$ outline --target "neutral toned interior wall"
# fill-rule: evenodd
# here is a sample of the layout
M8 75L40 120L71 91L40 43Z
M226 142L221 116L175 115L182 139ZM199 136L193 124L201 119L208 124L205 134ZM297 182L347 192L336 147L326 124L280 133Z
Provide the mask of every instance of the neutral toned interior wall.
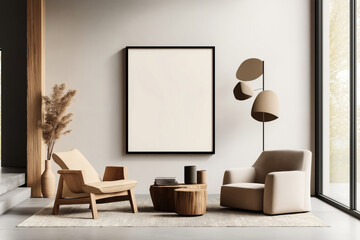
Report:
M60 140L56 146L55 151L65 151L75 147L81 150L102 176L105 165L124 165L128 167L129 177L140 181L134 193L148 193L148 189L156 176L176 176L179 181L183 181L183 166L195 164L200 169L208 170L208 193L219 193L224 170L228 168L250 166L262 151L262 125L251 118L250 113L253 99L241 102L234 99L232 91L238 81L235 77L236 70L242 61L250 57L265 59L266 89L271 89L277 93L280 103L280 118L265 125L265 149L309 149L314 151L312 114L313 86L311 16L313 10L311 0L226 0L222 1L212 0L185 1L165 0L146 1L94 0L46 0L46 92L49 93L53 84L65 82L70 87L78 90L78 96L69 110L74 113L73 121L70 125L73 132ZM125 53L124 48L130 45L148 46L157 45L177 45L181 46L212 45L216 47L216 155L125 155ZM251 84L256 88L261 86L261 80Z

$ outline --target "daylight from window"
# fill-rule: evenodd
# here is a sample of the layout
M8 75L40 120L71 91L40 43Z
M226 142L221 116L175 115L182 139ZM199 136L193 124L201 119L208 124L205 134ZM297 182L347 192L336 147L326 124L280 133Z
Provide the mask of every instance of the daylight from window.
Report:
M324 131L328 136L329 142L323 144L327 151L327 158L324 157L324 167L327 166L324 170L324 194L348 206L349 204L349 157L350 143L349 139L350 135L350 81L349 70L350 66L349 29L349 1L343 0L330 0L328 3L328 20L328 60L323 62L329 65L323 67L328 70L328 78L324 78L324 85L328 84L327 89L327 93L324 92L324 108L327 103L328 111L327 117L324 113L324 118L328 118L327 130L324 124ZM327 84L326 79L329 79Z
M323 143L323 193L344 205L349 206L350 196L350 130L350 29L350 8L349 1L345 0L329 0L324 2L324 30L323 34L324 38L324 66L323 101L324 111L323 115L324 119L323 129L324 133L323 139L329 139L329 141ZM359 74L357 74L357 134L358 138L357 145L357 157L360 158L360 81ZM360 47L359 42L360 36L357 40L358 51L357 56L358 60L357 69L360 70ZM357 30L360 29L360 15L357 13ZM357 164L358 172L360 168L360 161L357 160L359 164ZM356 182L359 182L359 174Z

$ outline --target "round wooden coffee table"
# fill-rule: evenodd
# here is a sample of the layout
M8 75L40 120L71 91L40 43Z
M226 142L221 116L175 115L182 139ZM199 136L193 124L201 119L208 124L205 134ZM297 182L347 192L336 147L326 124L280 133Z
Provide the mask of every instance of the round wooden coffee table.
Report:
M206 189L208 185L204 184L178 184L180 185L170 186L161 186L151 185L149 190L154 207L155 210L160 211L165 211L174 212L175 208L174 191L176 189L182 188L191 189Z
M175 212L180 215L193 216L206 214L207 195L207 190L205 189L188 189L180 188L174 190L175 196L174 194L175 202Z

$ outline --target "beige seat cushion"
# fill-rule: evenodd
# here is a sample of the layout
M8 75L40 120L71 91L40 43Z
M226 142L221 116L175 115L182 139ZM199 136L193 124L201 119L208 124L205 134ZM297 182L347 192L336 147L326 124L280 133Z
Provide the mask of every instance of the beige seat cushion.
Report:
M221 187L221 192L220 205L226 207L236 208L249 210L256 211L263 211L263 204L264 184L258 183L234 183L232 184L226 184Z
M83 186L82 188L84 192L91 193L113 193L120 192L132 189L137 183L137 181L133 180L118 180L116 181L106 181L89 183Z

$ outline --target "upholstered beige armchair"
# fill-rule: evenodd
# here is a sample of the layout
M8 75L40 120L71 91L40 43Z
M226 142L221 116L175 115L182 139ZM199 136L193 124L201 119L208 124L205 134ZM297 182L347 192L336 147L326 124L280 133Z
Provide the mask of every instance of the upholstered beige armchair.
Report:
M311 152L307 150L276 150L272 151L263 151L252 167L226 170L223 179L223 185L221 188L220 205L226 207L236 208L255 211L262 211L266 214L278 214L311 211L310 192L311 162Z

